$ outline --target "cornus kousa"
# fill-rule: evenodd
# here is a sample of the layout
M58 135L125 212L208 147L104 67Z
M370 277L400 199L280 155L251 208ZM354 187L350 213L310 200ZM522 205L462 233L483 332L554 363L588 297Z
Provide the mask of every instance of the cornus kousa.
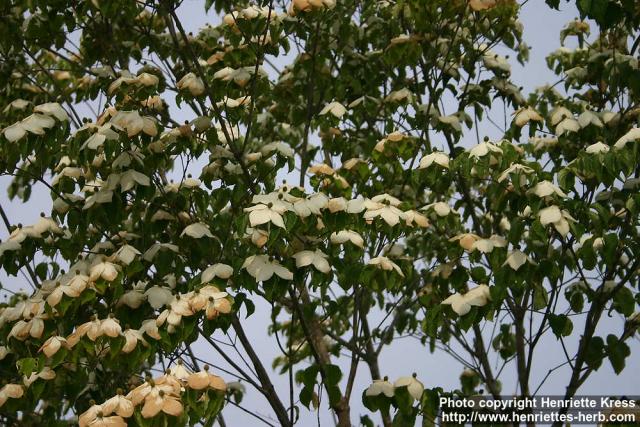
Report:
M0 179L0 199L0 426L122 426L263 425L426 426L439 417L440 399L452 396L530 397L539 389L571 399L584 393L595 378L616 387L637 348L640 254L640 137L639 88L640 12L633 1L536 1L536 18L546 23L543 47L526 1L504 0L303 0L240 2L222 0L74 1L71 14L67 2L48 2L41 8L26 0L13 0L0 25ZM527 70L549 68L534 86ZM445 375L460 382L438 383Z

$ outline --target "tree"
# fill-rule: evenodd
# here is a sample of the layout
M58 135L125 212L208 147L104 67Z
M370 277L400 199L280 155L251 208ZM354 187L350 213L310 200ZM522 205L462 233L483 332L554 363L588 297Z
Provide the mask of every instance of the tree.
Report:
M525 96L511 77L509 58L495 52L509 50L523 64L529 55L518 17L520 5L513 0L383 1L330 0L206 1L224 19L192 35L180 20L177 0L104 1L12 0L0 5L0 106L0 174L13 176L8 195L27 202L35 185L48 188L53 208L33 225L23 225L0 209L10 236L0 244L0 263L8 275L24 274L31 291L11 294L0 310L0 418L4 425L91 426L224 424L223 406L239 404L244 392L263 394L273 422L256 413L266 424L294 425L306 409L330 410L339 426L354 424L353 401L362 400L371 413L360 420L363 425L432 425L437 415L439 396L537 394L535 350L548 335L570 373L564 396L574 397L588 377L605 363L622 373L638 323L638 260L640 71L638 64L640 10L635 1L577 1L582 17L565 27L560 39L575 38L577 48L561 47L547 58L560 81ZM464 368L458 390L426 389L416 376L388 380L378 357L399 335L419 338L426 351L448 351ZM258 301L271 307L264 321L283 356L265 361L242 326ZM500 140L481 139L477 123L489 120L504 105L505 124ZM367 371L373 383L363 391L353 386L359 369ZM270 363L290 380L286 389L275 389ZM504 390L499 377L510 370L517 379L517 390ZM219 359L234 369L227 373L203 365ZM602 330L602 318L615 314L618 327ZM207 343L211 354L195 354L193 343ZM233 335L235 347L221 345L218 336ZM599 28L592 36L587 17Z

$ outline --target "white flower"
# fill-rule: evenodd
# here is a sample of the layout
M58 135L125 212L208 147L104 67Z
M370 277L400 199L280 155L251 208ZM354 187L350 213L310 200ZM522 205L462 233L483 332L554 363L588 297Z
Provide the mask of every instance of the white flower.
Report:
M617 140L614 146L617 149L621 149L625 147L628 142L632 142L640 140L640 128L635 127L628 131L627 133Z
M506 260L502 265L508 265L515 271L519 270L524 264L528 261L533 264L535 262L529 258L526 254L518 250L513 250L515 251L510 252Z
M118 267L114 264L108 261L104 261L95 264L91 267L89 277L90 281L95 281L101 278L109 282L115 280L118 274Z
M471 246L471 251L477 250L483 253L488 253L492 252L495 247L505 247L507 243L503 237L495 235L493 235L488 239L484 239L480 238L473 242Z
M463 295L459 293L450 296L442 302L442 304L451 305L452 309L460 316L467 314L471 309L472 306L478 306L480 307L486 305L490 298L490 293L488 285L479 285Z
M409 210L404 212L404 220L408 226L413 226L414 222L418 227L428 227L429 223L427 217L418 212L414 210Z
M49 129L55 125L55 120L49 116L44 114L34 113L21 121L7 127L3 132L6 139L10 142L14 142L19 140L25 136L27 132L38 135L44 135L45 129Z
M485 141L479 144L478 144L472 148L469 152L470 157L477 158L483 157L491 152L498 153L502 154L503 150L492 143Z
M284 209L273 203L266 204L260 203L258 204L244 209L245 212L250 212L249 216L249 220L252 227L270 222L279 227L284 229L285 225L281 214L284 213Z
M340 118L345 114L347 110L346 109L341 103L335 101L328 104L323 108L319 114L321 115L325 115L329 113L338 118Z
M141 117L138 111L118 111L111 120L111 123L126 130L129 137L134 136L141 132L141 131L150 136L156 136L158 132L156 125L156 120L152 117L147 116Z
M173 299L173 295L170 289L156 285L148 289L144 294L147 298L149 303L154 309L158 309L170 303Z
M387 271L395 270L400 276L405 277L400 267L388 258L383 256L381 256L370 259L367 264L372 265Z
M546 226L551 223L564 238L570 230L569 225L569 221L575 221L571 216L566 210L561 210L556 206L554 205L540 210L539 215L540 223L544 226Z
M557 125L555 129L556 135L560 136L568 132L577 132L581 129L578 121L572 118L566 118Z
M54 116L57 120L62 121L68 121L68 115L64 109L63 109L59 103L51 102L53 103L48 103L37 105L39 106L34 107L34 112L41 113L45 114L49 116Z
M394 197L384 194L375 196L373 199L364 202L364 206L366 210L363 216L365 220L370 221L377 217L381 217L388 225L393 226L397 225L400 221L400 220L405 218L404 212L397 208L400 203L400 201Z
M439 165L444 168L449 168L449 156L444 153L436 151L429 154L425 156L420 160L419 169L424 169L430 167L434 163Z
M424 207L421 209L428 210L433 210L438 216L443 217L447 216L448 215L452 212L454 212L447 203L443 202L435 202Z
M591 124L598 127L603 127L603 124L598 115L592 112L587 110L582 113L578 118L578 122L581 127L584 128Z
M602 142L598 142L593 144L586 147L585 151L589 154L602 154L606 153L610 151L610 147Z
M140 255L142 253L131 245L125 244L115 254L118 260L128 266L134 260L136 255Z
M401 102L406 100L408 102L412 102L413 98L413 94L410 90L406 88L402 88L402 89L390 92L384 99L384 102ZM393 41L392 39L392 44L394 44Z
M330 237L331 243L336 244L341 244L345 243L349 241L353 244L361 248L365 247L364 246L364 240L361 235L354 231L350 230L342 230L338 232L333 232Z
M215 237L211 233L207 225L202 223L195 223L185 227L180 236L186 235L196 239L202 238L204 236L211 238Z
M327 207L331 213L333 213L341 211L346 211L347 209L347 200L343 197L336 197L338 198L333 198L328 201L327 204L326 208Z
M298 268L307 266L312 265L319 271L326 274L330 272L331 268L327 260L327 255L320 250L316 249L315 251L305 250L297 253L292 256L296 261L296 266Z
M202 272L201 279L201 283L206 283L212 281L216 276L224 280L230 278L233 273L233 268L226 264L218 263L209 267Z
M400 378L394 382L394 388L407 387L408 392L412 398L416 400L420 400L424 391L424 385L420 381L416 379L415 375L413 376L406 376Z
M533 188L528 191L528 193L532 192L532 193L541 198L550 196L555 194L563 198L567 196L561 189L552 183L546 180L537 183Z
M557 106L559 107L554 108L550 114L550 122L552 126L556 126L559 123L566 118L570 118L573 119L573 113L565 107L561 106Z
M394 386L386 379L379 379L373 380L373 383L369 386L365 392L365 396L377 396L383 394L388 397L393 397L394 393Z
M531 121L535 121L542 122L543 118L537 111L530 107L522 108L515 112L514 122L516 126L521 127Z
M518 163L514 163L502 172L498 178L498 182L501 182L508 178L510 174L517 174L515 173L524 174L530 174L534 172L532 168ZM520 182L521 186L524 183ZM524 176L520 177L524 179Z
M329 202L328 198L325 194L321 193L317 193L307 198L297 201L293 203L293 209L300 217L305 218L312 214L317 215L321 215L321 209L326 208Z
M273 259L266 255L255 255L247 258L243 264L242 268L246 269L249 274L254 277L257 282L269 280L274 274L286 280L293 280L293 273L281 265L277 260Z
M150 186L150 178L143 174L135 170L131 169L132 170L128 170L120 175L120 180L121 192L125 192L131 190L136 184L144 186Z
M194 96L198 96L203 94L205 90L204 82L197 76L192 72L190 72L181 78L177 83L176 87L180 90L186 89Z
M290 157L290 158L294 156L294 151L288 143L282 142L272 142L261 147L260 151L264 156L274 151L276 151L282 155L286 157Z
M47 339L44 343L40 348L39 351L43 352L47 357L51 357L57 353L61 347L66 346L66 338L55 335Z

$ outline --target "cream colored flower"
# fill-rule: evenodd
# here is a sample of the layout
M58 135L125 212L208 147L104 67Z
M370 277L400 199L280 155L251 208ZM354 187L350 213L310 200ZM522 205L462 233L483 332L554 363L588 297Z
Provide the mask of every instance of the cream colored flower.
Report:
M349 241L353 244L361 248L365 247L364 246L364 240L361 235L354 231L350 230L342 230L338 232L333 232L330 237L331 243L336 244L343 244Z
M66 338L55 335L47 339L44 344L40 347L39 352L43 352L47 357L51 357L57 353L66 343Z
M180 235L181 237L185 235L197 239L199 239L205 236L210 238L214 238L207 225L199 222L191 224L184 229Z
M640 140L640 128L635 127L630 130L624 135L618 139L614 145L614 148L618 149L622 149L630 142L634 142Z
M463 295L457 292L453 295L450 296L442 302L442 304L451 305L452 309L460 316L467 314L471 309L472 306L478 306L480 307L486 305L491 298L489 288L487 285L479 285Z
M381 256L370 259L367 264L375 266L383 270L389 271L394 270L401 276L405 277L400 267L388 258L383 256Z
M593 144L586 147L585 151L589 154L602 154L606 153L610 151L610 147L602 142L598 142Z
M97 263L91 267L89 277L89 281L95 281L101 278L102 279L108 282L115 280L118 275L118 266L108 261L103 261L98 263Z
M284 229L285 225L282 216L284 210L274 203L264 204L261 203L244 209L245 212L249 212L249 220L252 227L270 222L276 226Z
M329 114L329 113L338 118L340 118L345 114L347 110L346 109L341 103L335 101L328 104L321 110L320 115L324 115Z
M206 283L212 281L216 276L224 280L229 279L233 273L233 268L226 264L219 263L211 266L204 270L201 275L201 283Z
M527 108L522 108L516 111L514 114L515 115L514 122L516 126L521 127L530 122L531 121L535 121L542 122L543 118L537 111L530 107L525 107Z
M423 169L428 168L434 163L444 168L449 169L449 156L444 153L436 151L429 154L423 157L420 161L419 165L419 169Z
M201 95L205 92L205 88L204 83L201 79L192 72L190 72L184 76L177 82L176 87L180 90L188 90L193 96L197 96Z
M535 185L532 189L528 190L528 193L532 193L541 198L550 196L554 194L558 196L564 198L568 196L557 186L550 182L545 180L540 182Z
M373 383L366 389L365 394L367 396L377 396L381 394L385 395L387 397L393 397L395 390L394 386L388 381L386 377L383 379L379 379L373 380Z
M472 148L469 152L469 156L477 159L485 156L490 153L495 153L502 154L502 149L489 141L485 141L478 144Z
M409 376L401 377L393 383L395 388L406 387L409 394L414 400L420 400L424 391L424 385L420 381L416 379L415 373L413 376Z
M539 215L540 223L545 226L552 224L559 233L564 237L569 233L570 229L569 225L569 221L575 221L571 216L566 210L560 210L557 206L553 205L539 211Z
M125 343L122 349L122 353L129 353L133 351L137 347L137 343L140 342L146 346L148 345L143 335L139 330L131 329L127 329L122 333L125 339Z
M286 280L293 280L293 274L276 260L266 255L255 255L247 258L243 264L242 268L244 268L257 282L269 280L274 274Z
M297 253L292 256L296 261L296 267L300 268L307 266L312 265L319 271L326 274L330 272L331 268L327 260L328 256L323 252L318 249L314 250L316 251L305 250Z
M0 390L0 408L4 405L9 398L16 399L21 398L24 394L24 388L22 385L9 383L4 385Z
M534 264L534 261L530 259L527 255L519 250L515 250L510 252L506 260L502 265L509 265L514 271L518 271L527 261Z

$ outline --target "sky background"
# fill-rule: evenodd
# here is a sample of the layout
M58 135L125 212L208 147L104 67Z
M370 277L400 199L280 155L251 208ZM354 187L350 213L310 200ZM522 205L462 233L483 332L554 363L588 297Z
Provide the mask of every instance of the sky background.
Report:
M550 10L541 0L530 0L524 5L521 16L524 27L524 39L532 47L530 61L524 67L512 60L514 82L523 86L524 95L543 84L556 82L557 78L547 68L544 57L559 46L559 32L566 23L578 16L573 4L563 4L560 12ZM460 364L442 351L431 355L416 339L406 338L397 340L381 354L380 366L383 375L388 375L392 380L415 372L427 388L434 387L455 388L459 386ZM634 378L640 369L640 359L632 356L627 361L627 367L621 376L616 376L607 360L598 372L593 374L581 389L581 394L592 394L635 395L640 394L640 387ZM0 177L0 201L12 223L32 224L37 221L40 212L51 213L51 201L47 189L41 185L35 185L30 201L25 204L8 200L5 190L10 182L10 177ZM267 334L270 307L265 304L257 304L256 313L245 321L245 329L267 368L273 359L280 354L274 338ZM537 347L537 363L534 367L532 385L534 390L537 386L536 379L540 380L551 369L565 360L560 345L553 336L548 337ZM216 25L221 19L212 12L204 14L203 0L186 0L180 8L180 15L187 30L195 32L207 23ZM228 426L238 427L260 425L255 419L241 410L230 405L223 411ZM273 419L267 403L258 392L248 387L242 405ZM541 389L540 394L562 394L567 383L568 374L567 370L557 370ZM229 368L220 357L214 353L206 343L198 342L195 347L197 354L214 365ZM360 414L369 413L360 403L359 392L355 391L352 400L352 422L358 423ZM364 390L371 382L368 370L363 364L356 379L355 390ZM4 271L0 271L0 280L4 286L14 290L24 287L24 278L7 278ZM485 120L479 125L480 137L498 138L502 133ZM619 330L620 318L604 319L599 334ZM502 378L505 394L516 392L512 370L504 373ZM316 413L309 413L303 410L300 426L317 425ZM275 375L273 379L276 390L288 391L288 377ZM322 426L333 424L328 411L320 410L320 422ZM639 350L637 338L630 342L633 354ZM179 122L193 117L178 112L176 119ZM4 226L0 226L0 238L5 239L8 234ZM578 334L574 333L568 344L577 342ZM468 135L472 139L471 144L475 143L475 134L472 130ZM229 381L234 380L230 375L222 374ZM573 331L578 330L580 326L576 324ZM288 402L288 398L282 396L284 402ZM502 122L502 113L497 123ZM379 418L371 416L377 423ZM280 66L283 61L275 61Z

